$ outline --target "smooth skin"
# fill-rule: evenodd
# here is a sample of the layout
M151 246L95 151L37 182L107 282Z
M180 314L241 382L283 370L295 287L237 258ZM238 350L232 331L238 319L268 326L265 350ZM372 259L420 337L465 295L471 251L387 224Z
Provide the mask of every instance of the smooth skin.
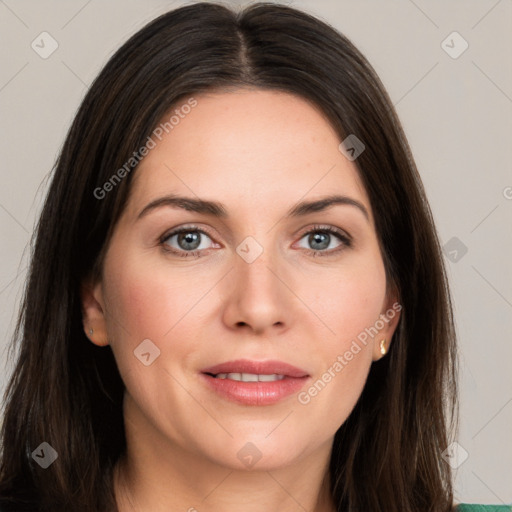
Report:
M354 164L337 149L341 141L321 112L301 97L282 92L248 89L197 95L197 105L151 150L135 171L129 201L116 227L106 255L100 282L83 281L82 294L84 330L95 345L111 346L126 388L124 407L128 454L117 466L115 488L120 512L216 511L231 512L305 511L330 512L335 510L329 494L327 473L333 437L355 406L373 362L381 358L380 341L386 338L388 347L399 320L399 312L338 372L306 405L299 402L297 393L267 406L244 405L227 400L205 385L200 370L226 361L238 359L280 360L306 370L309 376L303 390L309 389L349 348L358 335L371 326L399 300L386 278L371 206ZM170 206L156 207L137 217L149 203L169 193L222 203L228 215L223 218ZM346 196L364 205L369 218L358 207L345 203L295 218L286 215L300 201L311 201L335 194ZM147 367L133 353L148 338L161 352ZM236 250L250 236L264 251L250 264ZM305 232L317 226L335 228L352 240L349 245L332 233L318 242ZM201 240L193 250L171 230L189 226ZM262 457L250 468L237 454L249 442ZM196 252L195 256L182 257L169 251Z

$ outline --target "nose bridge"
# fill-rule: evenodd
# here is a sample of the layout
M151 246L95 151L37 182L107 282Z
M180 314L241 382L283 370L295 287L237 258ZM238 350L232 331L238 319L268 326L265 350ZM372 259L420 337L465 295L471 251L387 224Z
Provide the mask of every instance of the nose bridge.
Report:
M252 261L245 260L242 256L236 259L235 270L242 289L249 291L253 291L261 290L267 293L273 293L275 288L279 282L275 276L276 270L276 259L271 252L276 250L268 247ZM248 249L250 253L254 249Z
M247 237L237 248L238 259L236 259L235 268L236 278L239 283L241 291L245 290L245 295L254 294L265 296L267 300L271 299L281 293L280 289L283 285L276 275L284 265L279 264L279 259L277 255L278 249L272 240L271 235L265 238L264 245L252 237Z

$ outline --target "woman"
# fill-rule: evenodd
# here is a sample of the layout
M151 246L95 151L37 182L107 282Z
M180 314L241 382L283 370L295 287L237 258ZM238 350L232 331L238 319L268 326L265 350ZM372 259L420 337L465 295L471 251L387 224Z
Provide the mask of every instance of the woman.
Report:
M450 468L441 457L455 424L456 386L455 338L449 292L439 245L425 193L394 109L375 72L350 42L331 27L298 10L272 4L255 4L238 14L221 5L199 2L162 15L133 36L108 62L83 101L63 147L38 226L30 275L15 336L20 340L18 361L7 392L0 475L1 510L76 511L247 510L382 511L448 511L454 508Z

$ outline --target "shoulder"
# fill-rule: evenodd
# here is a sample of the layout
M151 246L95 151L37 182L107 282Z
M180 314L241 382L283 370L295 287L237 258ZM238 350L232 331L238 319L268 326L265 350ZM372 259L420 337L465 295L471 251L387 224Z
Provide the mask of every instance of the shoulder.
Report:
M468 504L459 504L454 508L454 512L512 512L512 505L490 505Z

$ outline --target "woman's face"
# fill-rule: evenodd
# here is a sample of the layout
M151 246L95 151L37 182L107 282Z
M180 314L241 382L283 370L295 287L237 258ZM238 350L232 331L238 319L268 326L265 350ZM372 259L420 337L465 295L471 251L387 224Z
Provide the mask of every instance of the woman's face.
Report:
M341 141L323 116L307 102L291 94L258 90L239 90L235 92L195 96L196 106L181 110L179 118L148 153L135 171L129 201L114 233L105 258L102 281L93 285L84 297L85 328L94 327L93 342L99 345L110 343L126 387L125 419L157 455L167 448L232 468L278 468L329 448L336 431L347 418L360 396L372 362L380 357L380 340L390 340L398 320L395 296L386 296L386 279L369 200L352 162L338 149ZM346 198L331 204L322 200L332 196Z

